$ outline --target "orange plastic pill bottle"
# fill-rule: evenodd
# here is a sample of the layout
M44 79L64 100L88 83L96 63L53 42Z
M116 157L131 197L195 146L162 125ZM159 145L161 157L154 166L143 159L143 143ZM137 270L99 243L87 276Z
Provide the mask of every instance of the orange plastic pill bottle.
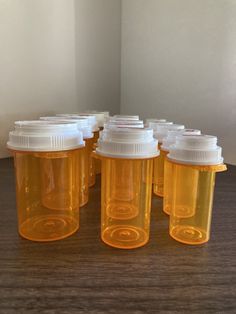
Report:
M203 135L197 135L193 136L185 135L177 137L175 144L170 147L170 151L167 157L172 166L173 178L170 199L171 197L170 226L170 236L180 242L187 244L201 244L207 242L210 236L211 217L212 213L213 196L215 184L215 176L216 172L222 171L226 170L226 166L223 164L222 151L221 147L217 146L217 139L215 136Z
M96 117L95 115L89 114L73 113L75 114L57 114L56 116L62 117L66 118L64 117L75 119L82 119L80 118L88 119L88 121L93 133L93 138L91 142L91 144L88 149L89 155L89 187L91 187L95 185L96 179L96 173L95 169L96 167L95 163L100 163L99 159L98 161L91 157L92 152L94 148L94 146L97 142L97 140L99 137L99 129Z
M92 159L93 144L94 142L92 129L88 118L84 117L66 116L65 117L59 116L51 116L47 117L40 117L40 120L51 121L56 121L65 122L76 123L78 130L83 133L83 138L85 142L85 148L81 149L79 162L80 176L80 207L81 207L87 204L89 199L89 175L91 171L95 173L90 169L95 167L93 167L93 157Z
M152 181L153 159L160 153L157 149L157 142L153 137L153 130L149 129L115 128L104 129L99 139L96 153L102 163L101 211L101 236L103 241L107 244L116 248L131 249L145 245L149 239Z
M16 192L18 215L18 229L21 236L27 239L35 241L52 241L62 239L69 236L78 230L79 226L79 163L80 153L84 146L81 132L79 132L75 123L45 122L47 121L19 121L15 123L15 130L9 133L8 147L13 154L14 158L16 181Z
M172 180L173 176L172 169L172 163L168 162L166 157L169 152L171 145L174 145L177 137L184 134L185 135L200 135L202 131L195 129L186 129L182 130L168 130L167 135L163 140L161 147L161 151L164 152L165 157L164 160L164 186L163 211L167 214L169 215L171 209L170 198L172 186ZM190 185L192 184L192 177L191 175L189 179L186 175L185 179L188 180Z
M99 131L103 129L105 118L105 114L96 112L97 113L93 113L83 112L85 113L80 113L80 116L85 116L90 117L91 121L93 124L94 139L93 146L96 145L97 141L99 137ZM101 163L99 159L95 159L93 160L94 166L94 171L95 175L101 173ZM94 179L92 177L90 183L90 187L94 185L95 183L95 176Z
M166 135L169 129L170 130L179 130L184 129L184 125L174 124L169 124L164 123L157 125L155 130L154 133L154 137L158 140L160 152L160 156L158 157L154 160L153 181L153 190L154 194L160 197L163 197L164 189L164 161L167 154L164 150L161 150L161 147L163 139ZM151 125L153 124L152 122Z
M164 161L165 153L164 155L162 151L158 157L154 159L153 174L153 190L154 194L159 195L157 196L163 197L163 191L164 171ZM173 122L165 121L167 122L162 122L158 120L153 119L153 121L148 121L150 128L152 128L154 133L154 137L158 140L158 149L160 150L161 145L163 139L166 135L169 127L173 125Z

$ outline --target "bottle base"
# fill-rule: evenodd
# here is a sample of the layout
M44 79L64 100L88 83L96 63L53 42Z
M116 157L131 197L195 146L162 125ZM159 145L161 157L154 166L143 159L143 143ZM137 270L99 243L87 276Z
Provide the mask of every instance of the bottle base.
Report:
M132 249L137 248L143 246L147 243L149 238L147 233L142 229L127 225L114 225L116 226L109 227L104 230L102 234L102 238L103 242L110 246L117 248L124 249Z
M184 206L184 205L182 206L176 206L174 212L174 216L177 218L190 218L194 216L196 211L196 208L194 207Z
M170 236L177 241L185 244L196 245L202 244L208 242L209 238L206 233L206 232L198 228L186 225L180 225L182 226L177 226L171 229L170 232Z
M89 181L89 186L88 184L89 188L90 188L94 186L96 182L95 177L95 175L93 179L92 177Z
M19 229L19 233L22 237L32 241L41 242L47 242L59 240L63 239L68 237L74 233L79 229L79 224L77 220L73 218L63 215L44 215L46 216L41 216L28 219L21 225Z
M83 197L79 198L81 199L80 203L80 207L81 207L85 206L88 202L89 201L88 196L87 197Z
M163 212L167 215L169 216L171 211L170 206L168 205L164 206L163 207Z
M163 186L160 186L156 184L154 184L153 189L153 193L159 197L162 197L163 199L164 193Z
M134 206L128 203L129 202L116 201L118 202L113 201L115 202L109 204L107 207L106 212L107 210L107 214L110 218L122 220L126 220L135 218L139 214L139 210L137 206Z
M157 196L163 198L163 193L157 192L152 192Z
M72 195L69 193L52 193L44 196L43 195L42 201L42 205L47 208L49 209L61 211L62 210L73 210L79 207L78 205L79 201L79 197L72 199Z

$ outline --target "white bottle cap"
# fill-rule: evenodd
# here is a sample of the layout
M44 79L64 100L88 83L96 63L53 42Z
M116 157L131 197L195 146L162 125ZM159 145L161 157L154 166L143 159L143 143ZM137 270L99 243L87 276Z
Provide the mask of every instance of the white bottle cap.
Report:
M164 123L168 121L165 119L158 119L148 118L147 120L146 118L145 125L146 127L150 127L150 123L153 122L160 123Z
M91 114L103 114L104 116L103 124L107 121L108 121L110 115L109 111L101 111L93 110L89 110L87 111L86 112L86 113Z
M185 129L181 130L168 130L167 135L165 138L163 138L161 149L165 151L169 151L171 145L175 144L175 143L177 136L185 134L186 135L200 135L201 133L201 131L196 129Z
M10 149L24 151L45 151L49 152L54 151L61 151L74 149L79 148L84 146L85 144L83 140L82 133L78 129L76 123L69 123L48 121L34 120L29 121L16 121L14 125L15 125L15 130L9 133L9 140L6 146Z
M52 117L48 116L49 117L40 117L40 120L47 121L58 121L63 122L76 123L79 131L81 131L83 135L83 139L86 139L93 138L94 135L93 134L91 126L89 123L89 119L84 117L75 118L69 117L51 116Z
M115 120L111 120L104 124L104 128L112 128L116 127L125 128L144 128L144 125L142 120L118 120L120 121Z
M153 138L153 130L146 128L141 129L137 128L115 128L113 129L105 129L99 134L101 134L97 144L98 144L96 151L98 154L109 157L120 158L136 159L151 158L158 156L159 152L157 147L158 141Z
M119 120L117 121L122 120L127 120L125 121L132 120L139 120L139 116L137 115L116 115L109 117L109 120Z
M176 143L170 147L170 153L168 154L168 158L174 161L185 164L200 165L215 165L223 163L222 151L221 147L217 146L217 137L209 135L181 135L176 138Z
M91 113L87 112L82 112L77 114L82 115L95 116L97 124L100 129L101 126L102 128L105 122L105 114L101 112L95 112Z
M96 132L99 131L99 130L96 117L95 115L83 114L56 114L56 116L61 117L68 117L74 119L83 118L87 118L89 121L89 123L92 129L92 132Z
M164 137L166 137L168 130L182 130L184 129L184 125L176 124L171 123L173 122L158 123L150 122L150 127L153 128L154 132L154 136L161 144L162 142Z

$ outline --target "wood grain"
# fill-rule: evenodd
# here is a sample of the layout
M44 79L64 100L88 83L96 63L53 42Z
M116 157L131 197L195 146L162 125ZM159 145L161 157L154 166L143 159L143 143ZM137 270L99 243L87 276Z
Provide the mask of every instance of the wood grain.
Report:
M65 240L45 244L30 242L19 237L17 233L17 226L14 181L13 164L11 159L2 159L0 163L0 254L0 313L111 313L236 313L236 236L235 232L236 218L236 167L230 165L227 172L217 174L211 239L209 243L201 246L187 246L174 241L168 236L168 217L162 213L162 201L154 196L152 206L152 218L150 243L141 249L125 251L111 248L102 243L100 239L100 186L98 182L91 190L91 196L89 204L81 210L81 227L78 233Z

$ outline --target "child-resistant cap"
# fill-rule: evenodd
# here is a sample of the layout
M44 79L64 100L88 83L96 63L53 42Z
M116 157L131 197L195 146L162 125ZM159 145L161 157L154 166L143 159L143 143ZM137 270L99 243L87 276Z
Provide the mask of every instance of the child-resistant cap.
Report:
M153 130L146 128L141 129L137 128L134 129L130 128L115 128L113 129L105 129L102 131L97 144L98 144L96 151L99 155L110 157L119 158L128 158L133 159L152 158L158 156L159 152L157 147L158 141L153 138Z
M93 138L94 135L93 134L91 126L89 123L89 119L84 117L78 117L78 118L54 116L48 117L40 117L40 120L49 121L58 121L63 122L76 123L79 131L81 131L83 135L83 139L86 139Z
M103 127L103 126L105 122L105 114L101 112L91 112L93 113L87 112L82 112L78 114L81 115L95 116L96 121L99 128L102 127Z
M142 120L127 120L129 121L123 120L119 121L115 120L111 120L104 124L104 128L112 128L116 127L125 128L144 128L144 124Z
M119 120L117 121L122 120L126 120L124 121L133 120L139 120L139 116L137 115L116 115L109 117L109 120Z
M87 118L92 129L92 132L100 131L99 130L96 117L95 115L83 114L56 114L56 116L63 117L68 117L74 119L83 118Z
M25 151L56 151L69 150L79 148L85 145L82 134L78 129L76 123L56 122L50 121L34 120L29 121L15 121L15 129L9 133L9 140L7 146L9 149Z
M157 119L149 118L147 119L146 119L145 123L146 127L150 127L150 123L152 122L159 123L164 123L168 121L165 119Z
M103 124L107 121L108 121L110 115L109 111L101 111L93 110L89 110L84 113L93 114L103 114L104 118L103 120Z
M217 146L217 137L209 135L181 135L176 138L176 143L170 147L170 151L168 155L168 158L174 161L185 164L202 165L215 165L223 163L222 151L221 147Z
M163 138L161 149L165 151L169 151L171 145L175 144L175 143L177 136L184 135L182 134L189 135L197 135L201 134L201 131L197 129L184 129L182 130L168 130L167 135L165 138Z
M151 129L152 127L154 131L154 136L161 144L162 142L164 137L166 137L168 130L182 130L184 129L184 125L176 124L171 123L173 122L157 123L151 122L150 125Z

